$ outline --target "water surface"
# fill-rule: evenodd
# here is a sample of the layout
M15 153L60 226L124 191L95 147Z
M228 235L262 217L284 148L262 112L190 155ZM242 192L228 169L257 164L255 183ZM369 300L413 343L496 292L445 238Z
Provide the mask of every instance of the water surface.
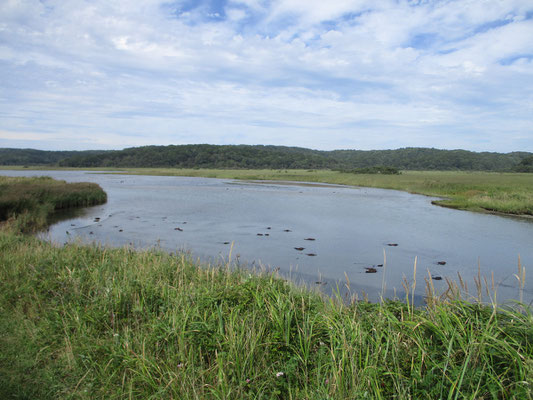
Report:
M170 252L187 251L206 262L224 262L231 255L233 261L243 265L276 268L295 279L330 290L338 284L343 288L347 277L353 291L364 292L374 301L383 293L389 297L404 295L402 280L412 281L415 257L417 261L417 295L424 294L424 278L430 275L444 279L432 281L438 291L445 291L447 278L456 280L459 272L473 293L479 264L482 274L489 279L493 272L499 301L519 298L518 282L516 278L518 255L526 268L533 265L533 224L531 220L452 210L431 205L432 198L398 191L330 185L290 185L272 182L262 183L203 178L138 176L99 174L76 171L0 171L3 175L20 176L46 175L69 181L87 181L99 183L108 194L108 204L85 209L81 214L57 223L50 228L48 238L58 243L76 240L106 244L114 246L129 245L139 248L158 246ZM531 281L527 276L523 299L527 302L533 301L533 288L527 283ZM366 273L368 267L374 267L377 273Z

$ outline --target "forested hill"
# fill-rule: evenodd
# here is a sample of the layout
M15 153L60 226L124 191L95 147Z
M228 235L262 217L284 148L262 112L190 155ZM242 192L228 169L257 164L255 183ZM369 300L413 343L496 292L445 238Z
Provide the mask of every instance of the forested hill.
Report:
M212 145L202 144L196 145L147 146L114 151L74 152L42 152L35 150L0 149L0 165L19 165L52 164L67 167L166 167L189 168L308 169L349 169L379 166L388 166L408 170L461 170L512 171L533 154L524 152L502 153L480 153L461 150L443 150L427 148L405 148L394 150L374 150L370 151L350 150L321 151L295 147L251 145Z
M183 145L181 146L153 146L132 148L89 156L76 156L61 161L58 165L76 167L168 167L191 168L239 168L294 169L298 168L311 169L347 169L369 167L378 165L395 167L399 169L422 170L477 170L500 171L511 170L531 153L479 153L462 150L443 150L424 148L405 148L394 150L376 150L372 151L350 150L320 151L294 147L233 145Z
M89 156L102 153L105 151L47 151L31 149L0 148L0 165L26 165L30 166L41 165L52 165L56 164L60 161L70 157L79 156Z
M334 168L341 165L326 152L294 147L275 146L223 145L212 145L203 144L199 145L163 146L152 146L133 148L87 157L74 157L61 161L59 165L66 166L93 167L101 166L108 167L168 167L191 168L231 168L254 169L264 168L269 169L286 169L313 168L317 169Z

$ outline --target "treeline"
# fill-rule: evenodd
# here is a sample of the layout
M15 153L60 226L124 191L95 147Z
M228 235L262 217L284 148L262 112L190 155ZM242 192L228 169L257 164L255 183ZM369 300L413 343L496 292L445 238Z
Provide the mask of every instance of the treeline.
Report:
M35 150L0 149L0 165L22 165L51 164L66 167L148 167L254 169L324 169L353 170L377 167L388 167L401 170L458 170L481 171L519 171L526 172L529 167L528 160L533 154L525 152L500 153L484 152L479 153L463 150L442 150L430 148L404 148L393 150L345 150L323 151L295 147L252 145L214 145L200 144L194 145L147 146L114 151L60 152L47 152Z
M0 148L0 165L25 165L29 166L42 165L52 165L56 164L60 161L75 156L89 156L106 152L104 151L93 150L83 151L47 151L31 149Z
M200 168L285 169L300 169L305 168L322 169L331 168L337 165L337 161L328 156L327 152L318 151L301 148L277 146L215 145L199 144L201 145L189 145L151 146L132 148L90 156L81 155L60 161L59 166L80 167L157 167Z
M227 145L220 146L204 145L158 146L139 147L93 155L79 155L60 161L58 165L74 167L162 167L193 168L310 169L343 169L350 170L377 166L390 167L405 170L469 170L492 171L510 171L531 153L479 153L462 150L444 150L425 148L405 148L394 150L376 150L372 151L350 150L320 151L294 147L269 146Z
M517 172L528 172L533 173L533 155L532 155L522 159L522 161L513 169Z
M393 167L381 166L375 166L371 167L367 167L350 169L336 169L341 172L359 174L373 174L394 175L398 175L402 172L397 168Z

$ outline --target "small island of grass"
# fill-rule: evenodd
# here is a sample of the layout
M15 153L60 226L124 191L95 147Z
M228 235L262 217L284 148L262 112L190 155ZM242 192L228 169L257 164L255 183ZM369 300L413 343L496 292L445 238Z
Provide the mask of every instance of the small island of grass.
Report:
M53 212L57 210L79 207L85 207L105 203L107 199L106 193L96 183L68 183L64 181L60 181L44 176L32 178L0 176L0 221L16 224L15 229L24 232L32 232L44 228L47 224L48 219Z

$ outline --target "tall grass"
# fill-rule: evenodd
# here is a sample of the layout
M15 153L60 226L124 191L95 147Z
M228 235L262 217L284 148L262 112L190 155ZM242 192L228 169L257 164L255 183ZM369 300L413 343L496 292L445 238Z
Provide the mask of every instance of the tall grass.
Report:
M15 224L18 231L31 232L45 227L49 216L56 210L77 207L87 206L104 203L107 199L106 193L95 183L70 183L55 180L49 177L25 178L19 178L0 176L0 221L5 221L11 219L10 223Z
M112 249L74 244L59 248L33 238L0 233L0 398L60 398L271 399L426 398L527 399L533 397L533 315L526 309L516 310L460 301L440 301L436 298L425 308L413 308L409 301L372 304L364 302L347 303L338 297L328 298L285 281L275 275L232 269L227 266L198 266L184 256L172 256L157 250L135 252L128 248Z

